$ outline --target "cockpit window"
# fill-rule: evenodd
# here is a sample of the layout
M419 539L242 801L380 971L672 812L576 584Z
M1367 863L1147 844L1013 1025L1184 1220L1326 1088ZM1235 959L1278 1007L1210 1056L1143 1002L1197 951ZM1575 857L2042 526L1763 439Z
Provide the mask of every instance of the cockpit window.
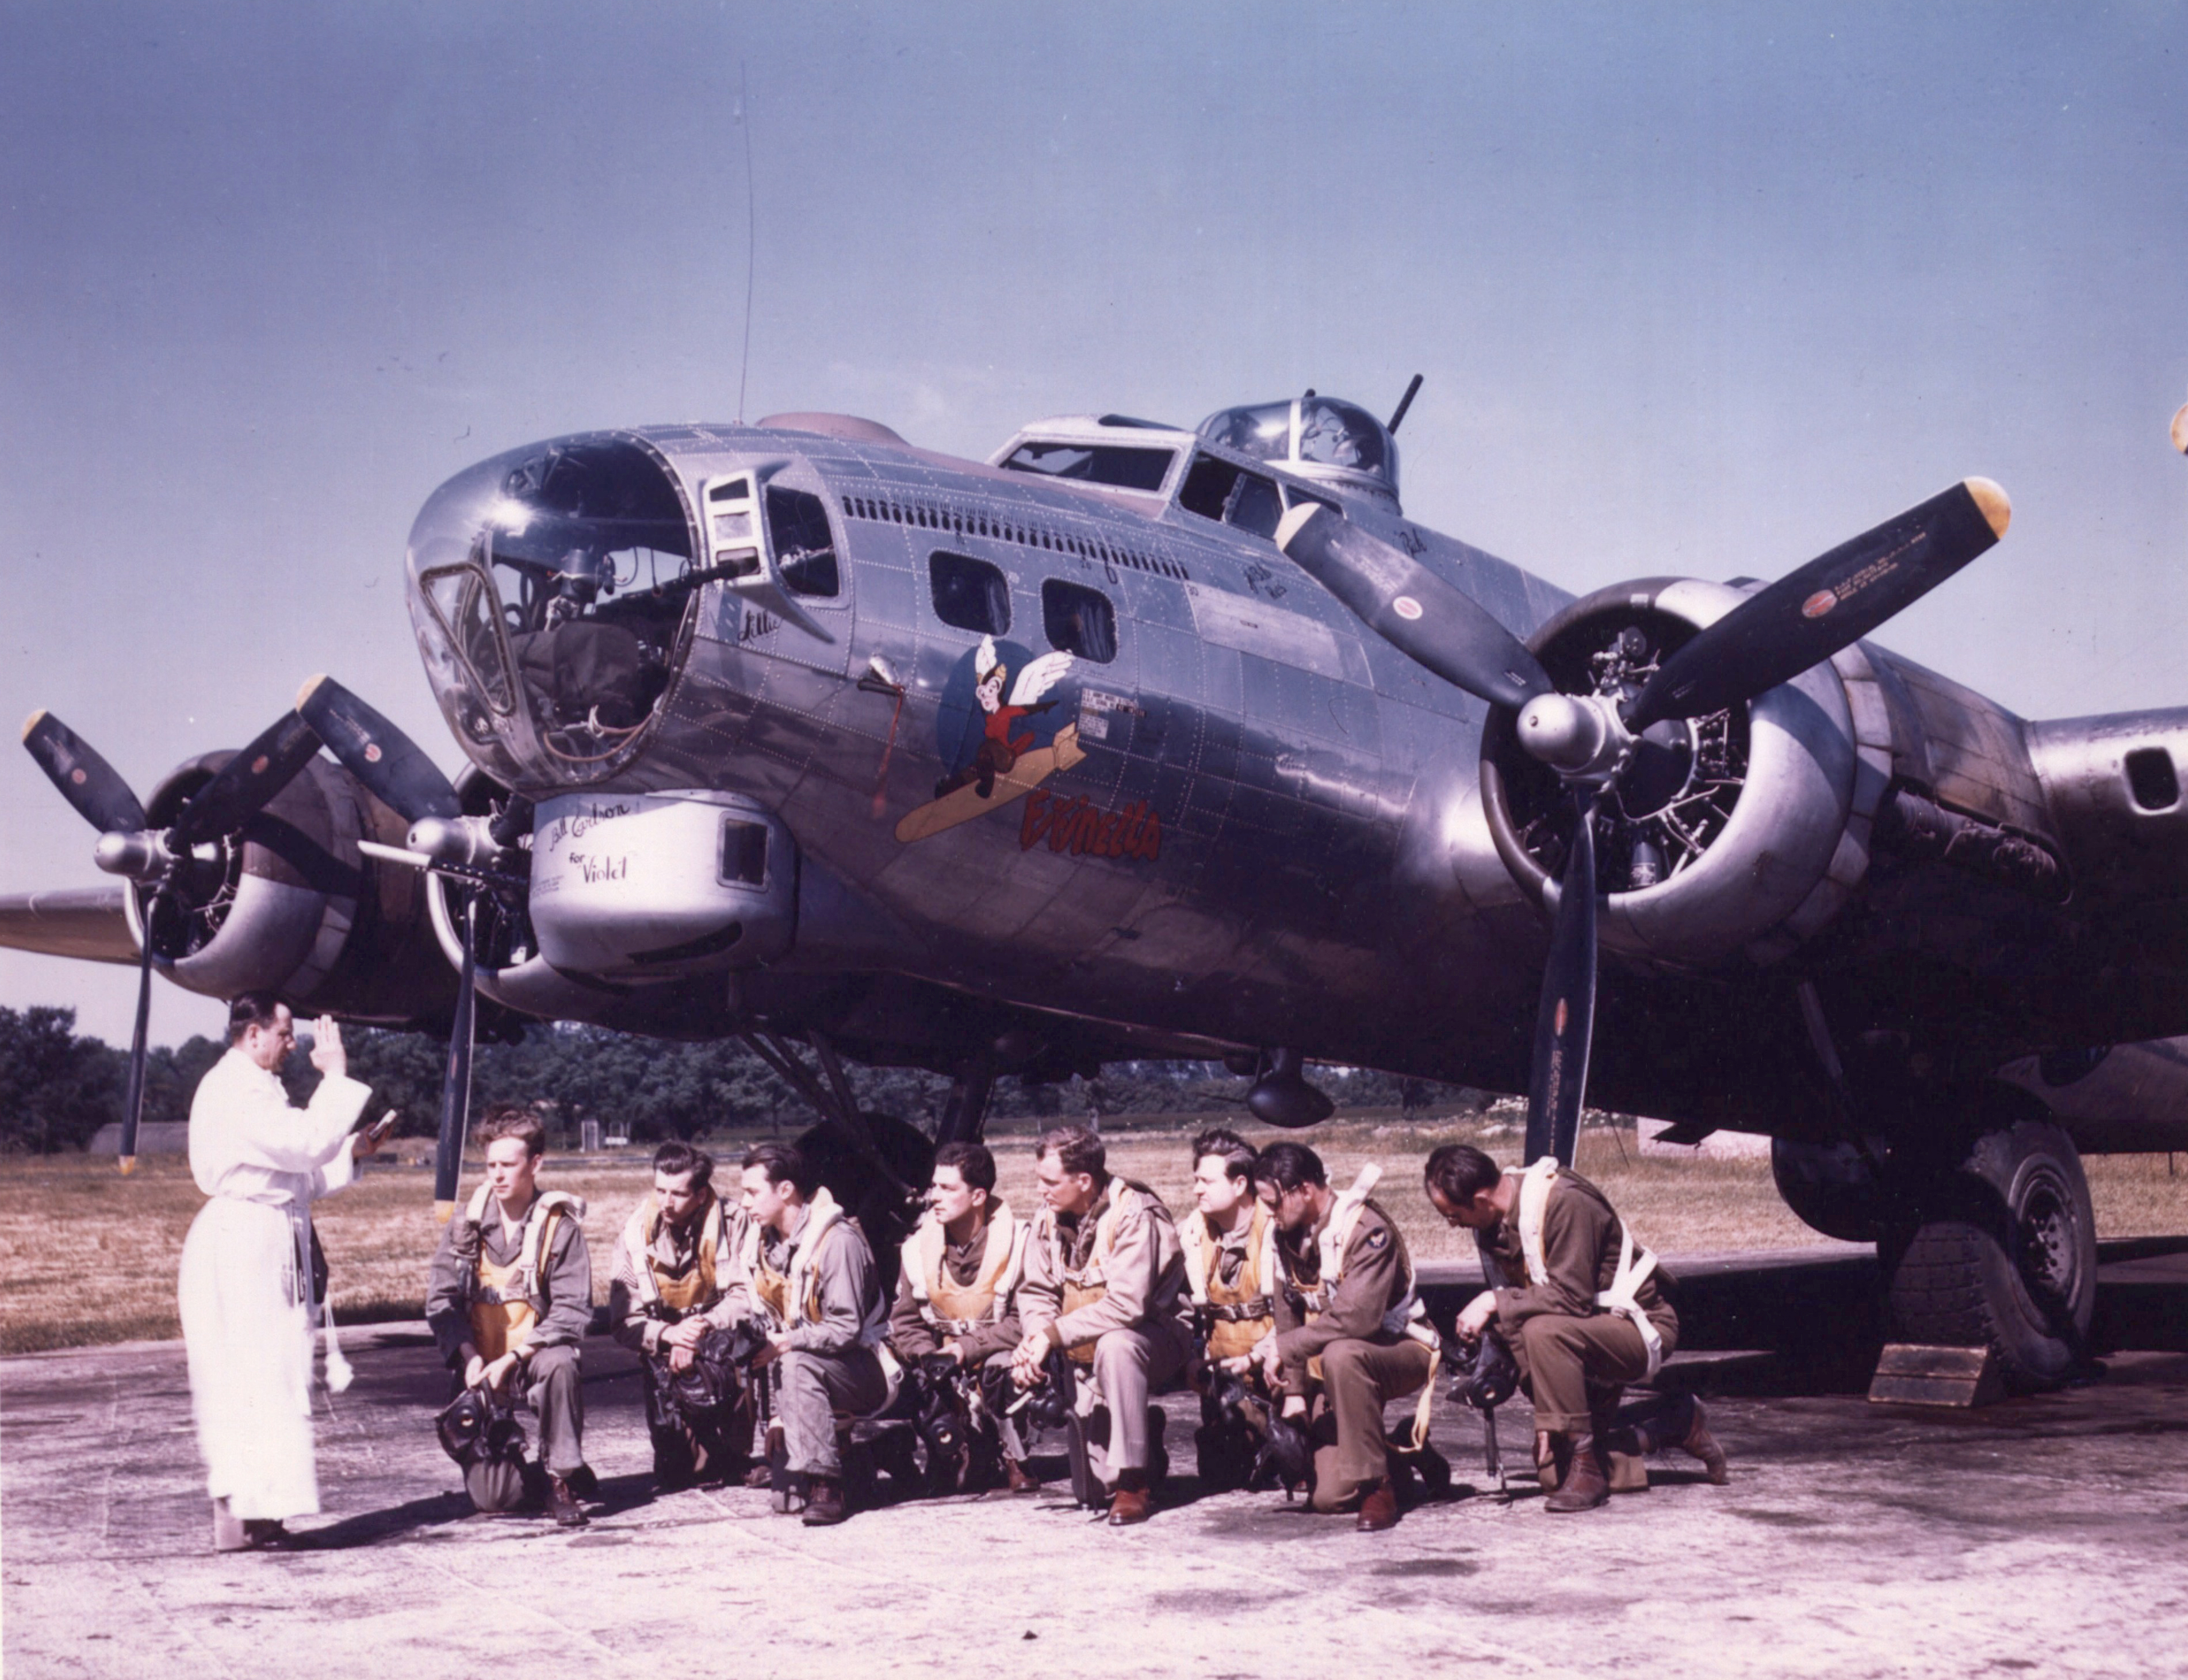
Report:
M1045 633L1052 646L1097 663L1113 662L1117 654L1116 620L1113 603L1100 591L1061 580L1051 579L1043 583L1042 596Z
M790 593L809 597L834 598L840 591L840 578L832 533L825 509L818 497L808 493L771 484L765 492L766 516L779 578Z
M1011 620L1009 583L1000 569L984 561L939 550L930 555L930 577L934 611L944 624L982 634L997 635L1007 634Z
M1172 450L1140 447L1030 442L1018 447L1002 464L1004 470L1027 472L1048 477L1147 492L1160 491L1175 457Z
M1265 538L1272 537L1283 516L1283 504L1275 482L1210 454L1196 457L1178 497L1181 508L1207 519L1229 524Z

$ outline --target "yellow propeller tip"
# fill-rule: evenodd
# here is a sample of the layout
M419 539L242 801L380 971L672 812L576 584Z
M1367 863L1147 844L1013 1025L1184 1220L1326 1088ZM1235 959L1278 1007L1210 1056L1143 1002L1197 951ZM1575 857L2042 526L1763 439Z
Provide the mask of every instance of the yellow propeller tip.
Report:
M2173 417L2170 427L2170 439L2176 450L2188 454L2188 404L2184 404Z
M26 742L38 724L48 714L43 708L32 712L26 719L22 727L21 738Z
M1993 532L1994 538L2002 538L2006 533L2011 516L2011 503L2004 488L1993 481L1977 476L1963 482Z
M455 1205L454 1201L437 1201L434 1205L435 1217L437 1222L446 1224L452 1219Z
M307 679L298 691L294 708L301 712L313 693L330 679L325 674L317 674Z
M137 1164L137 1158L133 1156L121 1156L118 1160L119 1170L125 1176L134 1173Z

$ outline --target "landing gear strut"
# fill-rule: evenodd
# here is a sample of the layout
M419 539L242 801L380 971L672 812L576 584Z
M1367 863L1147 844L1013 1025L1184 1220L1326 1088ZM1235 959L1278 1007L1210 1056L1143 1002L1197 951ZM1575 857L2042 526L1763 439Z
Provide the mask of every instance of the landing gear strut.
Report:
M862 1110L833 1045L817 1029L804 1034L820 1068L816 1074L791 1041L772 1033L747 1033L743 1041L820 1115L820 1123L799 1136L796 1143L840 1204L858 1220L872 1248L886 1297L894 1295L901 1244L918 1221L924 1189L931 1177L933 1147L918 1128L897 1117Z
M952 1142L981 1142L997 1071L995 1058L983 1052L967 1058L958 1068L937 1128L936 1147Z

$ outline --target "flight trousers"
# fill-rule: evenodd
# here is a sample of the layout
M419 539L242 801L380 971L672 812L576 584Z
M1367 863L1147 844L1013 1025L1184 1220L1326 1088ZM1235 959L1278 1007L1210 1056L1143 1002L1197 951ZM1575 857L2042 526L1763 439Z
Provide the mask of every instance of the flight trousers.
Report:
M1091 1377L1095 1391L1110 1414L1110 1428L1105 1458L1095 1468L1103 1480L1114 1483L1123 1470L1148 1469L1151 1456L1148 1412L1152 1394L1177 1381L1193 1355L1192 1334L1180 1320L1158 1317L1133 1327L1105 1332L1095 1343Z
M1611 1390L1643 1378L1648 1370L1648 1352L1638 1329L1623 1315L1605 1311L1583 1317L1542 1313L1523 1320L1516 1334L1503 1333L1534 1407L1537 1429L1578 1435L1593 1429L1590 1389ZM1665 1356L1674 1350L1676 1328L1661 1333Z
M1317 1510L1336 1510L1362 1488L1379 1482L1389 1472L1384 1412L1390 1402L1418 1393L1433 1377L1437 1356L1421 1342L1402 1336L1384 1340L1344 1339L1327 1344L1320 1354L1325 1400L1335 1423L1335 1447L1317 1450L1317 1481L1311 1502Z
M585 1466L582 1443L584 1409L579 1349L574 1345L562 1345L539 1350L524 1364L522 1398L539 1418L539 1462L552 1474L566 1478ZM465 1470L465 1487L476 1507L485 1513L515 1510L524 1502L527 1492L521 1466L505 1462L482 1461Z
M793 1350L785 1351L773 1367L775 1377L774 1420L781 1426L787 1468L792 1474L840 1479L843 1469L834 1419L839 1412L864 1418L881 1409L890 1398L889 1384L877 1350L860 1345L836 1353Z

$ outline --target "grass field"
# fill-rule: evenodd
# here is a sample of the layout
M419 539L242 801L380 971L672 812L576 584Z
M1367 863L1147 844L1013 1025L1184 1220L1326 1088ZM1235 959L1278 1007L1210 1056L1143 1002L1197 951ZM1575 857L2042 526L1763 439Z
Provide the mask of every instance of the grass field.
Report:
M110 1159L59 1156L0 1159L0 1354L179 1334L174 1286L183 1239L202 1201L181 1158L144 1158L133 1176L122 1178ZM1711 1249L1805 1247L1824 1242L1785 1209L1773 1188L1768 1160L1644 1160L1631 1130L1604 1126L1583 1132L1577 1165L1611 1196L1642 1240L1666 1254ZM420 1316L426 1261L439 1236L427 1171L404 1169L369 1172L353 1188L319 1204L316 1219L330 1261L338 1320ZM1519 1154L1514 1130L1495 1113L1435 1119L1335 1119L1307 1135L1341 1187L1370 1160L1385 1169L1381 1199L1399 1221L1417 1259L1457 1258L1471 1252L1469 1237L1445 1229L1419 1192L1421 1161L1441 1142L1476 1142L1503 1161ZM2158 1235L2188 1231L2188 1172L2174 1178L2168 1156L2093 1157L2086 1162L2101 1237ZM1236 1121L1237 1116L1115 1117L1109 1122L1111 1170L1149 1184L1179 1212L1190 1207L1188 1138L1201 1125ZM599 1297L606 1299L607 1249L650 1180L644 1149L611 1160L548 1161L541 1181L584 1196ZM995 1136L1003 1193L1022 1212L1035 1206L1030 1134ZM747 1140L724 1136L709 1144L719 1159L733 1164ZM1256 1142L1282 1135L1241 1127ZM465 1193L478 1180L475 1162L465 1175Z

